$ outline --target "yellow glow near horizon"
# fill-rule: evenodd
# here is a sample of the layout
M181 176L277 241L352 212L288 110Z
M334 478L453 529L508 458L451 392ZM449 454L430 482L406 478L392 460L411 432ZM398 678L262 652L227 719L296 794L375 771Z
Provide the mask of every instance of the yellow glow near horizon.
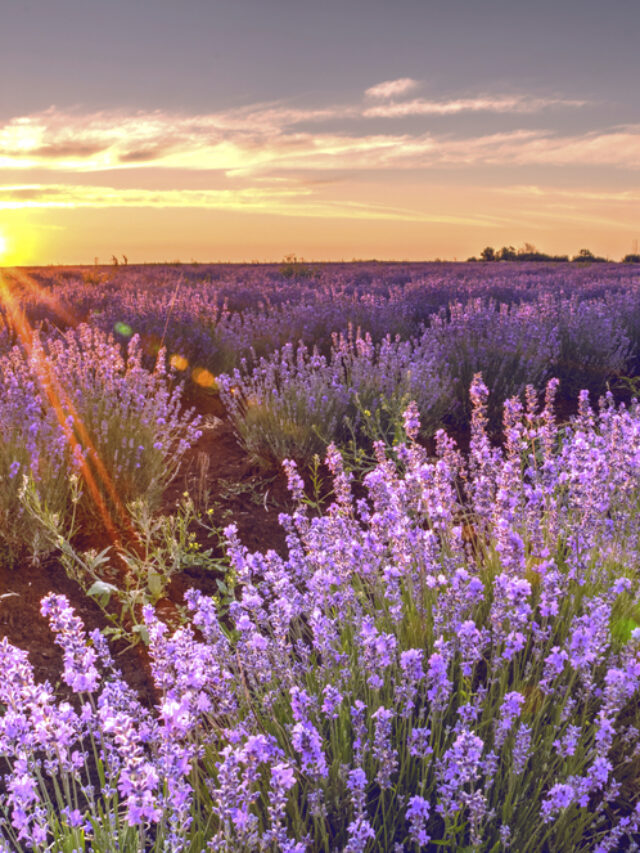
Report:
M12 267L20 265L23 262L25 250L32 239L28 234L24 237L20 234L20 240L16 239L16 235L12 233L12 229L6 228L0 223L0 267Z
M29 213L16 212L12 211L11 216L0 216L0 267L16 267L35 262L37 258L37 250L42 242L42 237L52 239L49 235L52 226L48 225L44 227L32 221L33 216Z

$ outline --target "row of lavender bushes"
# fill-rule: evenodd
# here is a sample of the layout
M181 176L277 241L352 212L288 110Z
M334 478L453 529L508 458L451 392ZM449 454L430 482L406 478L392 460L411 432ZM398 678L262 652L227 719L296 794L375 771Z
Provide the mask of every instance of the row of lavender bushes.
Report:
M631 341L610 303L601 300L583 301L545 296L513 306L478 299L452 303L447 310L432 317L429 326L409 341L387 335L376 343L369 333L334 334L328 356L301 343L295 348L290 342L269 356L244 360L237 369L218 378L221 396L241 442L254 459L266 466L290 457L306 463L314 453L322 453L331 440L343 444L353 435L361 442L376 435L387 439L397 434L403 410L410 399L417 403L424 437L432 435L445 422L459 429L469 424L470 408L467 390L475 373L481 372L490 391L489 418L492 428L499 426L502 405L507 398L522 393L528 383L540 389L553 374L560 379L560 390L573 399L582 387L599 394L628 368L632 350Z
M520 853L635 850L640 829L640 705L640 630L638 520L640 485L640 405L616 408L610 396L595 413L581 393L577 418L560 429L552 414L557 382L548 384L544 410L537 411L534 389L504 406L504 447L492 446L487 431L488 389L477 376L472 383L472 440L467 458L441 430L433 459L415 441L420 428L417 407L411 404L404 414L405 439L390 458L382 444L376 445L377 465L365 478L367 497L355 499L340 453L332 445L327 453L335 499L323 514L311 517L294 463L285 464L296 509L280 518L287 534L287 554L247 552L232 526L226 532L237 596L225 611L197 591L186 595L191 621L171 633L149 606L144 611L158 705L149 711L125 684L99 632L87 636L62 596L49 595L41 606L64 653L64 679L78 702L58 702L50 685L36 684L25 652L0 642L0 748L8 769L0 809L2 851L291 851L516 851Z
M486 265L440 264L373 264L325 265L315 268L313 276L299 279L284 277L277 266L134 267L99 273L56 269L32 271L33 286L15 286L32 324L59 325L73 319L86 320L126 342L127 337L137 332L145 343L151 368L157 347L162 345L186 358L191 368L203 367L215 374L233 369L242 358L267 356L288 342L302 341L311 349L317 346L321 353L328 356L333 332L346 332L348 324L371 334L376 343L388 334L407 340L419 335L442 313L448 320L457 302L478 311L478 299L489 316L503 305L535 304L532 315L539 313L554 321L570 349L579 327L588 323L597 305L629 339L634 359L640 351L640 310L638 306L638 267L633 265L597 265L578 269L573 265L524 264L516 270L498 265L488 273ZM574 353L560 351L557 368L571 374ZM596 355L602 341L595 332L587 339ZM463 401L470 377L461 377Z
M104 529L105 516L113 519L114 528L123 524L119 514L128 503L140 497L152 508L156 506L166 486L173 477L187 448L199 437L199 417L181 408L181 389L167 381L165 352L159 352L153 372L143 366L139 338L130 340L125 356L111 336L84 324L42 341L37 332L23 345L17 345L0 358L0 542L3 560L13 563L26 556L39 559L52 549L51 543L23 506L25 483L31 480L41 505L58 517L64 530L74 521L88 532L98 521Z
M560 394L569 401L584 387L597 396L621 376L637 374L640 367L640 307L637 268L612 265L578 269L571 265L525 265L519 270L490 270L482 265L361 265L311 267L312 275L295 281L276 267L143 268L98 275L65 270L44 275L41 288L22 290L25 309L43 322L42 337L57 335L57 313L85 318L126 347L133 334L141 335L143 365L152 372L159 349L164 345L181 378L215 388L214 375L241 442L258 462L269 467L289 456L308 462L315 453L323 453L329 441L369 444L373 436L388 438L398 433L402 410L410 398L418 402L425 436L444 423L459 430L469 424L468 388L473 374L481 370L491 393L489 416L493 428L499 427L501 406L510 395L521 393L528 382L540 388L551 375L560 378Z

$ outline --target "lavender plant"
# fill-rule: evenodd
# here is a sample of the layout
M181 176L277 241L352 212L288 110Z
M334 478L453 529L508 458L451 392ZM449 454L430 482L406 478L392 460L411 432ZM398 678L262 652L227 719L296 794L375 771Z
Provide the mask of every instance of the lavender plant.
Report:
M630 364L637 362L637 269L631 265L602 265L581 268L571 263L550 267L544 264L495 265L489 270L486 264L327 264L317 269L313 280L283 278L273 265L230 267L224 265L123 267L100 274L100 288L87 281L87 274L71 270L44 270L30 273L31 288L18 281L15 289L32 324L62 327L85 319L106 333L115 333L124 346L133 333L141 335L144 365L152 370L158 348L164 344L170 354L186 360L185 377L200 367L215 373L232 371L243 357L267 357L288 342L300 340L328 357L332 332L346 333L349 323L371 334L377 344L388 334L407 340L417 337L453 302L460 304L470 341L461 331L463 348L476 338L486 361L474 360L459 381L457 392L460 407L466 408L466 391L474 370L483 370L488 387L494 388L492 371L497 369L496 358L505 362L508 380L509 358L514 354L516 367L528 361L528 340L519 329L517 316L524 311L534 339L557 328L563 347L572 347L578 333L589 359L605 371L615 349L601 333L602 323L612 322L614 335L623 327L632 345ZM495 385L495 416L498 420L502 401L516 390L515 384L501 389ZM482 317L472 318L478 312L503 331L492 338L482 331ZM577 360L567 350L552 371L554 376ZM515 313L511 320L493 316L500 303ZM592 391L602 390L593 384L594 373L586 372ZM586 385L579 384L562 392L568 396ZM594 324L590 329L587 316L595 311ZM12 339L0 335L0 347ZM454 333L460 324L459 316L453 321ZM533 373L524 381L537 382Z
M403 410L410 399L416 399L426 433L431 434L450 405L447 369L424 344L385 337L377 346L369 334L361 335L350 329L348 335L333 334L333 344L328 358L317 352L310 353L303 343L296 349L289 343L270 358L261 358L252 369L245 363L245 369L219 377L220 392L241 442L254 459L266 465L280 464L287 456L308 463L315 453L324 452L331 441L343 442L351 431L359 442L370 436L371 430L367 419L373 419L378 433L386 437L396 434L401 427Z
M634 332L632 325L636 311L620 312L613 307L620 300L578 300L575 295L567 299L539 300L541 316L553 314L554 322L558 325L559 349L552 365L553 374L560 379L565 394L569 397L575 397L581 389L587 389L597 396L604 392L608 383L624 372L631 357L631 349L628 331Z
M0 830L11 849L200 850L238 851L517 850L526 853L633 849L640 831L638 776L640 769L640 616L637 527L640 486L640 406L615 407L610 397L594 412L583 393L576 419L561 433L552 414L557 383L550 383L542 412L531 388L525 405L512 398L504 411L505 447L492 447L486 432L488 389L477 376L472 385L472 439L467 461L443 431L432 459L415 441L420 424L415 404L405 412L406 441L396 449L400 467L377 445L378 465L364 478L368 497L355 499L339 451L330 445L326 461L334 476L334 502L322 516L310 517L295 464L285 463L296 510L280 517L287 536L287 555L246 551L232 526L227 529L228 554L240 587L223 620L212 600L193 590L186 596L193 623L171 633L149 606L144 613L158 702L153 715L123 686L99 634L86 638L64 599L52 595L42 604L64 653L64 680L80 699L80 711L55 700L49 686L37 687L23 653L0 644L0 745L9 769ZM93 760L98 779L87 770Z
M266 467L278 466L284 458L310 459L318 452L323 453L327 443L339 430L349 404L349 393L342 383L334 365L317 352L310 353L302 343L296 350L291 344L287 344L271 358L259 360L255 368L219 377L220 394L229 414L240 442L254 460Z
M540 322L536 303L511 305L475 297L465 303L455 302L450 304L447 312L433 317L429 328L423 337L423 346L432 350L439 363L445 363L455 384L456 406L454 415L459 423L467 424L471 411L468 390L475 373L481 372L491 393L488 415L493 426L499 425L503 403L510 397L523 393L527 383L540 388L551 375L551 369L559 347L558 333L554 322Z
M9 554L15 557L25 550L35 556L44 549L38 526L26 514L19 497L25 478L33 482L48 510L67 520L72 510L70 474L79 475L83 487L77 512L85 519L112 517L115 525L122 523L122 506L136 497L143 497L153 505L174 475L186 450L197 439L199 420L192 412L181 412L180 387L170 389L164 363L164 353L160 353L153 374L143 368L137 339L131 340L126 360L112 338L83 324L76 329L43 343L35 333L27 351L17 346L0 360L0 390L4 403L0 417L0 476L3 482L0 491L0 539Z

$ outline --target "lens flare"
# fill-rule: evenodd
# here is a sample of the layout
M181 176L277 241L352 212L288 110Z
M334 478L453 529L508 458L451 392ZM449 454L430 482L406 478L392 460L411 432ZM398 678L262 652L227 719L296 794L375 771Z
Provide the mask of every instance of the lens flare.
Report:
M217 389L217 384L215 376L211 372L204 368L200 367L195 367L191 373L191 377L194 382L204 388L207 388L212 390Z
M131 337L133 334L133 329L127 324L121 321L119 321L114 324L114 331L118 334L124 337Z
M170 363L171 367L177 371L184 371L188 366L188 362L187 358L179 354L173 354L170 359Z
M132 525L128 511L122 503L112 480L89 435L85 426L72 401L52 367L44 349L40 346L18 297L13 291L4 275L0 275L0 305L4 310L10 328L15 332L31 364L39 385L56 416L73 456L81 460L81 473L112 542L119 551L122 547L121 531L126 533L128 545L139 551L138 537ZM39 288L28 276L20 274L17 279L26 288L38 292ZM111 499L117 516L117 521L113 518L102 491ZM82 448L88 451L86 460Z

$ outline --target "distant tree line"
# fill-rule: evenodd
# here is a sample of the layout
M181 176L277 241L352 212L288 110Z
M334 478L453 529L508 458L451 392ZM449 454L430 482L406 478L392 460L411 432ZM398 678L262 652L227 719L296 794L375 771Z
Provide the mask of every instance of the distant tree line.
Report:
M523 247L517 250L512 246L504 246L497 251L491 246L485 247L478 258L474 256L467 259L468 262L484 261L488 262L501 261L532 262L530 261L565 262L608 262L609 259L595 255L588 249L584 248L571 258L567 255L551 255L537 250L535 246L526 242ZM622 263L640 263L640 254L632 253L624 256Z

